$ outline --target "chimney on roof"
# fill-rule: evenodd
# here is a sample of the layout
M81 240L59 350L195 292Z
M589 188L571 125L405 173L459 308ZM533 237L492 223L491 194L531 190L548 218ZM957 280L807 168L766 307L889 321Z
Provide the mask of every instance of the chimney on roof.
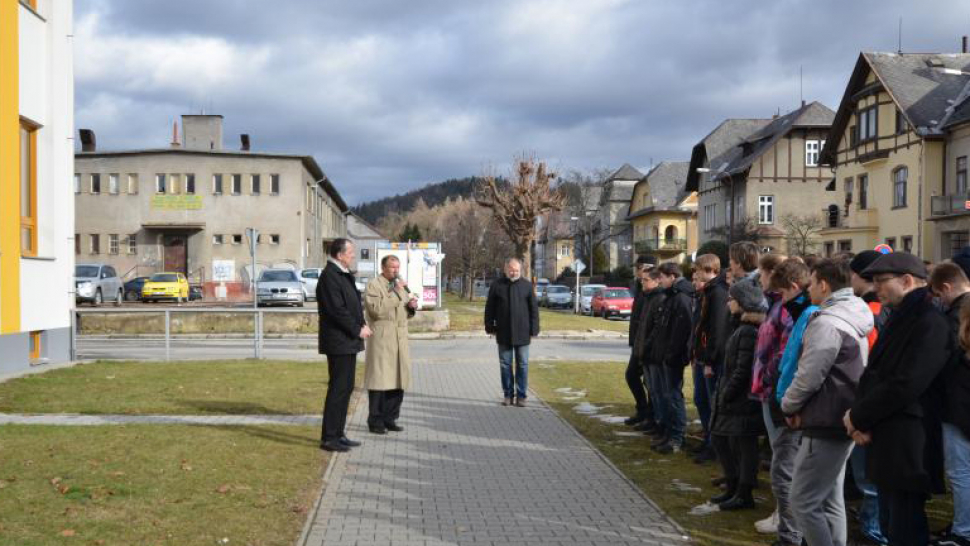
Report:
M178 126L177 121L173 121L173 125L172 140L170 144L172 148L179 148L180 144L178 132Z
M79 134L82 148L81 152L96 152L96 137L94 131L90 129L80 129Z
M962 53L968 53L968 36L964 35L962 38Z
M223 150L223 115L182 115L183 148L194 150Z
M250 151L250 136L247 134L240 134L241 144L241 151Z

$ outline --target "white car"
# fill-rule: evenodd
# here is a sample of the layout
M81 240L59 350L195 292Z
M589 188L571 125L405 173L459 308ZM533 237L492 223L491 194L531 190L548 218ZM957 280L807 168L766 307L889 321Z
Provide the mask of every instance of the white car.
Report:
M322 268L309 268L307 269L303 269L300 273L300 281L303 286L304 297L306 301L316 301L316 288L318 280L323 270Z
M592 314L591 302L592 298L598 290L606 288L606 285L600 284L587 284L585 285L581 285L580 290L580 313L590 315Z

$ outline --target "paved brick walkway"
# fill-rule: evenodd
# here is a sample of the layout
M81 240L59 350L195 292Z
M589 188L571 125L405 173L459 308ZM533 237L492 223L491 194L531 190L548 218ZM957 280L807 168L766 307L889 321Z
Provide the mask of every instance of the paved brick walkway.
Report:
M497 399L500 395L497 359L483 354L483 362L415 365L415 384L405 398L401 421L406 431L382 437L366 433L366 401L358 405L347 434L365 445L337 458L326 489L308 528L304 546L335 545L593 545L604 544L685 545L682 531L550 409L531 399L529 409L501 407Z

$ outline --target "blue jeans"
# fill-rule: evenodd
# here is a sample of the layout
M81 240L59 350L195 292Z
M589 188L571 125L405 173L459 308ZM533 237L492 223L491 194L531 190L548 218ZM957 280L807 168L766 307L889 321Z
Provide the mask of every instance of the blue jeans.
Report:
M855 446L849 460L855 485L864 496L858 514L858 518L862 533L868 538L880 544L888 544L888 540L883 534L880 527L878 492L877 487L866 478L866 447Z
M944 450L947 474L953 492L954 516L952 534L970 540L970 441L957 426L943 422Z
M693 399L703 428L705 445L710 445L710 422L712 410L712 390L710 386L714 379L704 377L704 363L694 363L692 367L694 390Z
M498 348L501 370L501 380L505 398L513 398L526 399L528 386L528 367L529 345L509 346L499 344ZM515 368L514 375L512 369L513 357L515 361Z
M665 419L666 413L666 399L661 365L645 365L645 375L648 381L648 388L654 415L654 419L657 424L662 427L666 427L666 423Z
M664 394L666 404L665 413L666 422L664 424L669 438L672 442L682 444L684 440L684 434L686 423L686 406L682 390L683 384L684 369L680 366L674 366L660 365L663 378Z

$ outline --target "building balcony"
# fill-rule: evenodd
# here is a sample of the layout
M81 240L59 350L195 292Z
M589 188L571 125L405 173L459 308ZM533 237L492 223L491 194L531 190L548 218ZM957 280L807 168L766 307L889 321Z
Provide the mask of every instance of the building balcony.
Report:
M935 217L970 214L970 195L966 194L961 194L957 195L931 196L931 215Z
M635 247L638 254L659 253L669 252L674 253L679 253L687 251L687 239L650 239L639 241L635 243Z
M843 207L825 209L822 213L822 230L839 229L845 229L868 230L878 228L878 210L874 208L860 209L852 207L846 216Z

